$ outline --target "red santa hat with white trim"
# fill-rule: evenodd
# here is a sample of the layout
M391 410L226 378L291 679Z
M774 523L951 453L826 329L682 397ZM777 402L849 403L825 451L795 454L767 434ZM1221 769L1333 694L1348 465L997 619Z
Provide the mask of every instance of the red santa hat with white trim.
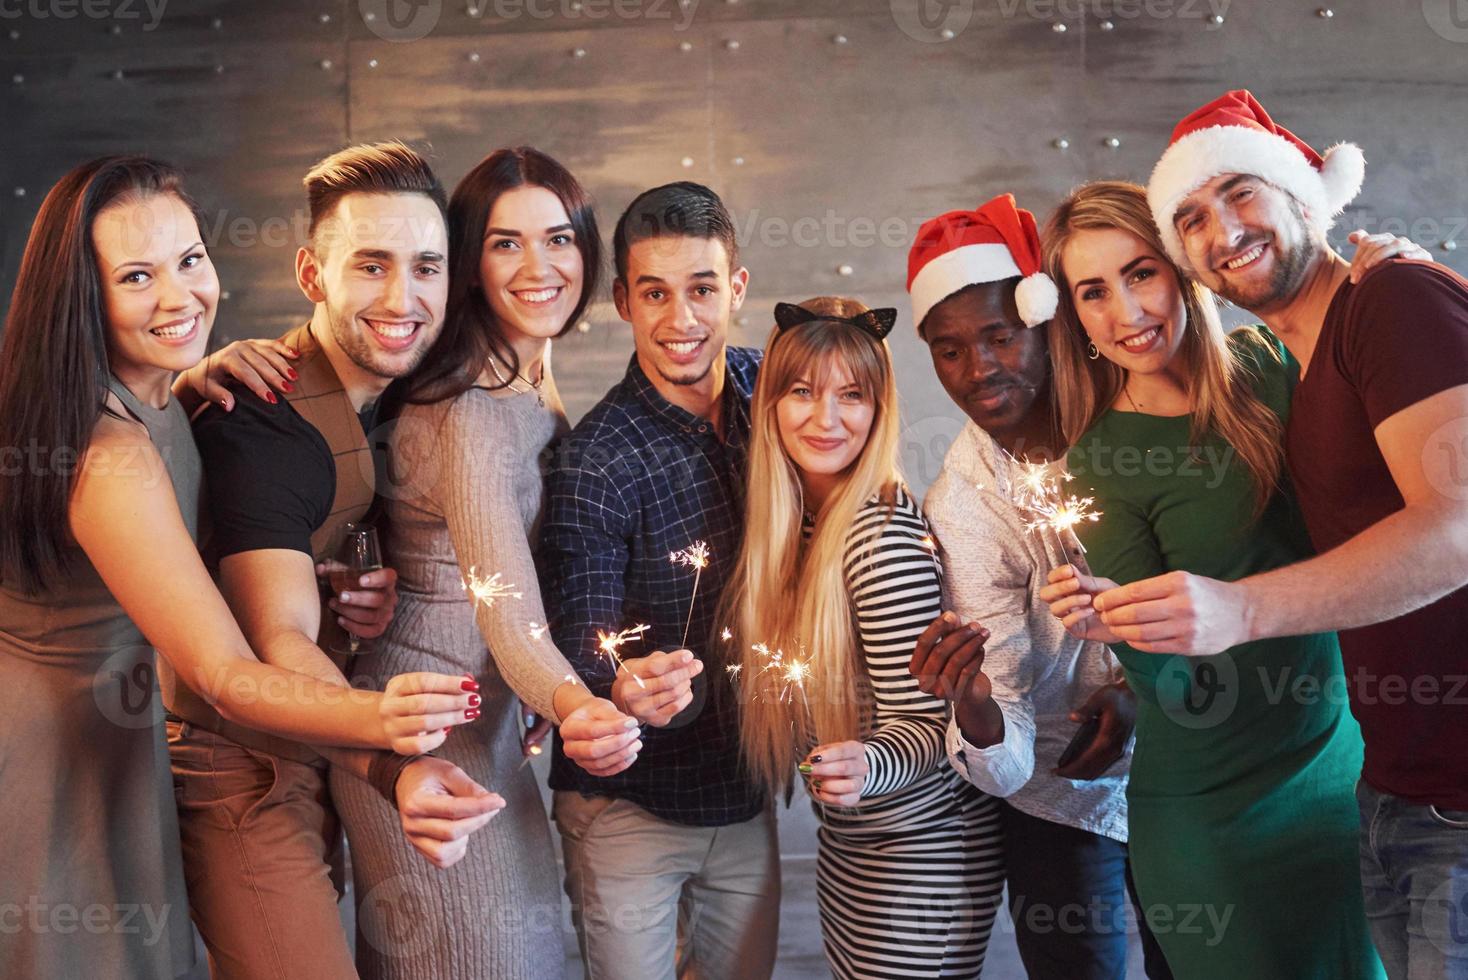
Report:
M1337 143L1322 155L1272 119L1248 90L1233 90L1189 114L1175 127L1168 147L1154 169L1148 185L1148 200L1163 241L1174 261L1189 269L1173 217L1184 198L1206 182L1222 174L1251 174L1283 189L1306 207L1308 220L1324 234L1361 189L1365 163L1361 148L1351 143Z
M924 318L935 305L969 285L1021 278L1016 291L1017 308L1026 326L1034 327L1054 317L1058 302L1058 292L1052 280L1041 271L1040 241L1033 213L1017 207L1014 197L1007 193L995 197L974 211L951 211L923 223L909 252L907 287L912 302L914 323L920 332Z

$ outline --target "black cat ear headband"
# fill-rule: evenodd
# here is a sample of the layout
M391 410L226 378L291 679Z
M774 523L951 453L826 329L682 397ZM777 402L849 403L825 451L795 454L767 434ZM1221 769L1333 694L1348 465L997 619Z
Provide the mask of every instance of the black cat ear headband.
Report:
M879 341L883 340L895 324L898 311L894 308L883 308L871 310L849 317L816 313L798 305L780 302L775 305L775 322L782 331L804 323L821 321L843 323L860 329Z

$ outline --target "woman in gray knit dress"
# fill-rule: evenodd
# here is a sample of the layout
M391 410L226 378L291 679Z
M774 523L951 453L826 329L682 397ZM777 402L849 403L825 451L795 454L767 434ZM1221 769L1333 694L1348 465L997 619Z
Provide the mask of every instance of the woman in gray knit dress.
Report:
M548 341L575 324L595 290L601 243L590 202L579 184L554 160L530 148L495 151L459 182L450 204L451 289L444 333L419 369L393 397L384 546L386 561L398 571L399 602L394 620L372 653L356 663L378 681L408 669L465 672L481 684L483 721L454 731L438 752L508 800L504 814L478 833L465 859L447 872L428 867L411 851L386 803L347 775L332 773L332 792L352 849L359 912L358 969L366 980L531 980L563 977L562 903L548 822L533 774L523 764L518 701L553 723L591 719L607 733L582 765L591 773L609 775L630 766L641 746L635 721L587 691L548 636L530 544L541 507L543 462L550 442L569 428L549 370Z

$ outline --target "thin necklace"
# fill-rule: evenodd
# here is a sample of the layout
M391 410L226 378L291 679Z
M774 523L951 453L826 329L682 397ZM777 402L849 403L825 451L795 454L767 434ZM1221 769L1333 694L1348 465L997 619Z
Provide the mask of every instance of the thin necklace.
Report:
M1123 393L1135 413L1142 414L1141 410L1130 394L1129 391L1129 386L1124 386Z
M541 407L545 404L542 389L545 375L543 369L539 381L531 383L518 370L513 377L507 380L501 372L495 355L491 353L487 360L497 380L502 386L506 387L512 392L519 394L534 392ZM517 389L514 385L515 381L519 381L527 386L523 389Z

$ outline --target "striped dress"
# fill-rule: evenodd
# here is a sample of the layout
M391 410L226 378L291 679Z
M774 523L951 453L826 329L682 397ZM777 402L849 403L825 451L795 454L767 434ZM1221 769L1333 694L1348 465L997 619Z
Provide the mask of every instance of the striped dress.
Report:
M921 692L907 668L918 636L941 612L941 569L924 518L905 490L899 487L893 510L873 497L858 514L848 537L844 566L860 642L875 698L874 726L864 739L869 772L855 808L816 806L818 820L817 894L825 948L833 973L840 978L966 978L980 975L1003 884L1003 860L997 802L961 778L947 762L944 739L948 713L945 703Z

